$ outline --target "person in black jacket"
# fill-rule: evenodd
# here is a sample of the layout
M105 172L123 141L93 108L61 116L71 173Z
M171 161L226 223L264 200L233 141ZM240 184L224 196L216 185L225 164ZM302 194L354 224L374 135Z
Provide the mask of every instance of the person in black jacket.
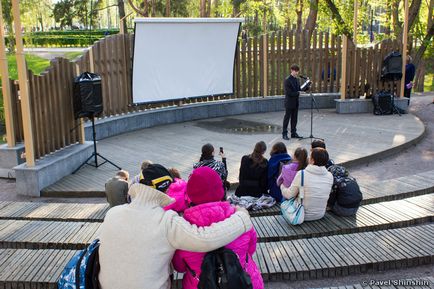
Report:
M404 97L405 97L409 98L408 103L409 105L410 101L411 92L413 85L413 81L415 76L416 68L414 64L412 63L412 59L410 55L408 55L407 58L407 63L405 69L405 78Z
M267 171L268 163L267 159L263 156L267 148L265 142L261 141L256 144L254 150L250 155L246 155L242 157L239 175L239 185L237 188L235 193L237 197L246 196L260 197L264 194L267 194Z
M288 135L288 127L289 121L291 118L291 138L303 138L298 135L296 130L298 115L299 102L300 88L300 84L297 78L299 71L299 66L295 64L291 66L291 74L286 78L284 82L285 98L285 114L283 122L283 126L282 137L285 140L289 140Z

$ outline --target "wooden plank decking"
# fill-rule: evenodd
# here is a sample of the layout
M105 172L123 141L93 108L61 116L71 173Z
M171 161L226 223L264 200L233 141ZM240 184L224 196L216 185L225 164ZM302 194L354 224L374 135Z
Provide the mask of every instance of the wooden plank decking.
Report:
M359 273L415 266L434 262L434 240L431 236L434 232L434 224L373 232L367 232L288 241L259 243L254 258L261 270L264 280L302 280L329 277L345 276ZM18 284L24 284L30 288L54 288L63 268L76 251L70 250L55 250L43 249L39 250L19 249L0 249L0 259L4 260L0 267L0 288L18 288ZM177 278L181 277L177 273Z

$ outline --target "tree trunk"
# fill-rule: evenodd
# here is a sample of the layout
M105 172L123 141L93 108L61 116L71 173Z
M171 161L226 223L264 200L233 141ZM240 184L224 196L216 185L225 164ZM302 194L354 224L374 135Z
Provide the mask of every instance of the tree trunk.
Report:
M124 1L122 0L118 0L117 4L118 6L119 19L123 19L123 21L120 21L120 24L121 26L122 24L124 33L128 34L127 30L127 26L126 22L127 22L125 18L125 8Z
M427 34L425 35L421 45L415 55L413 59L413 64L417 67L418 67L422 59L424 53L428 46L431 42L431 38L433 37L434 33L434 22L431 21L431 24L428 28Z
M423 92L424 90L424 80L426 71L425 64L423 61L417 68L415 76L414 87L414 91L419 92Z
M325 0L329 9L332 13L332 17L335 22L337 22L339 30L340 33L345 34L348 38L352 40L353 39L351 30L350 30L340 14L338 9L335 5L332 0Z
M297 30L300 31L302 30L302 19L303 5L303 1L301 0L297 0L297 5L296 3L297 9L296 7L297 19Z
M206 0L200 0L200 17L205 17L206 7L205 8L206 4Z
M417 16L421 7L421 4L422 0L413 0L409 8L408 28L408 32L412 30L411 29L417 18ZM395 31L394 32L400 44L401 42L402 44L403 30L403 24L398 22L398 27L394 27Z
M309 34L308 37L310 41L314 29L315 29L317 19L318 11L318 1L320 0L310 0L310 9L308 17L306 21L305 28L306 31L307 29Z
M165 15L166 17L170 17L170 0L166 0L166 4Z
M399 27L403 24L399 22L399 0L393 0L391 4L392 23L393 30L396 36L398 36L400 32L399 32L401 28Z

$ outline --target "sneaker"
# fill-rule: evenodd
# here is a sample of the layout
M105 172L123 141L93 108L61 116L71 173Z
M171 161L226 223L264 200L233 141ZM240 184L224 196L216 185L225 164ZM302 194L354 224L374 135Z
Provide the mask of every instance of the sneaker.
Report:
M304 138L296 133L292 133L291 136L291 138L297 138L299 139Z
M285 140L289 140L289 138L287 134L282 134L282 138Z

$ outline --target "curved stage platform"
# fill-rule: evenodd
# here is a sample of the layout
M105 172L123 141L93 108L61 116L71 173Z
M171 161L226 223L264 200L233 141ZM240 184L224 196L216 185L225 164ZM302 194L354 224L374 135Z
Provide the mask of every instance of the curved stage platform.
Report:
M276 142L281 141L281 124L284 112L272 112L231 116L153 127L108 138L98 142L98 152L129 172L131 177L139 172L141 161L148 159L166 166L178 168L183 178L187 178L191 172L193 163L199 159L201 146L209 142L213 144L217 152L219 147L224 147L227 158L230 183L238 183L238 173L241 157L251 152L255 143L261 140L266 141L268 148L266 155L268 159L271 146ZM423 123L416 117L410 114L385 116L374 116L370 114L337 114L331 109L325 109L314 113L314 136L325 139L331 158L337 163L349 164L367 162L376 158L397 152L412 145L422 138L425 131ZM105 181L116 173L116 169L107 163L97 169L89 166L84 167L74 175L70 175L43 190L42 196L103 196ZM304 136L310 135L310 110L300 110L299 114L298 133ZM286 142L290 155L299 146L310 147L310 139L298 140L292 139Z

